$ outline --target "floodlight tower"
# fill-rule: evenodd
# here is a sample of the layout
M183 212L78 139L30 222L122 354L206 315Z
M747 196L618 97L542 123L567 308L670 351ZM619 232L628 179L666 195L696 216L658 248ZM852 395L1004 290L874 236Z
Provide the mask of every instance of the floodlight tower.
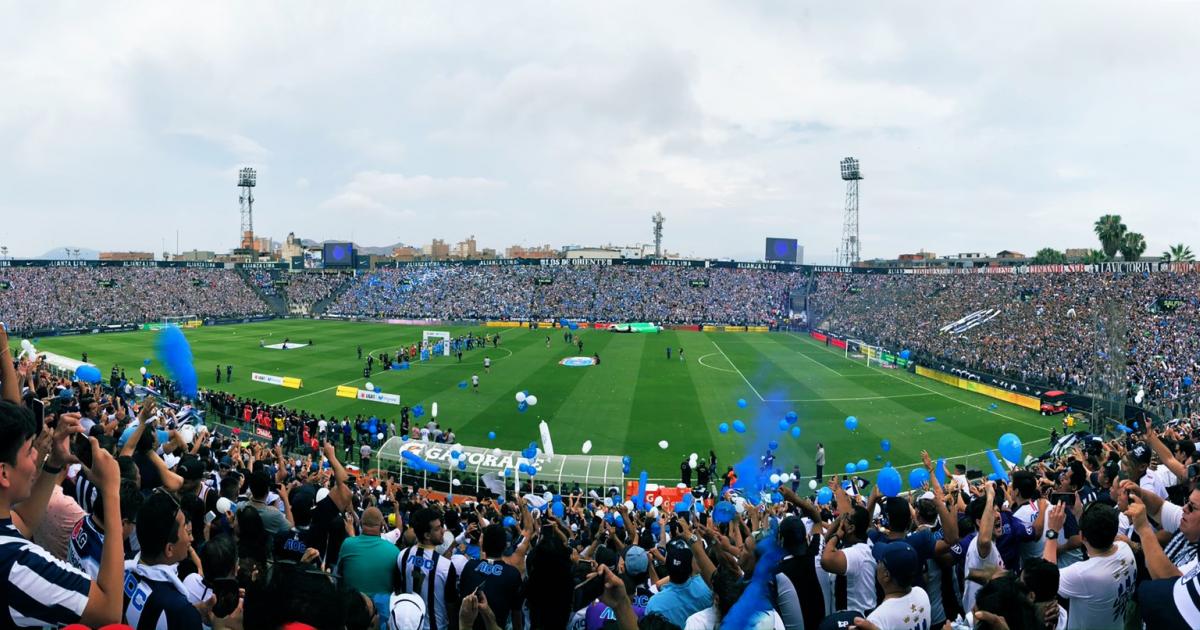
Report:
M859 166L859 161L851 157L846 157L841 162L841 178L847 182L842 243L839 262L844 265L850 266L860 261L859 226L859 180L863 179Z
M662 258L661 246L663 231L663 225L665 221L665 217L659 211L651 218L654 225L653 231L655 246L655 258Z
M253 189L256 185L256 169L245 167L239 170L238 186L241 190L239 197L241 220L241 250L253 250L254 246L253 221Z

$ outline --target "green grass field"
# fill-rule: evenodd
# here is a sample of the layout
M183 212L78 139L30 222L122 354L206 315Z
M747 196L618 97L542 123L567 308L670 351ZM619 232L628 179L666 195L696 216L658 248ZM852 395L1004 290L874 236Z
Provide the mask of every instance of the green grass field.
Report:
M771 439L781 444L776 463L789 471L796 462L805 476L812 475L816 442L824 442L827 455L826 474L841 472L846 462L868 459L872 473L889 460L903 469L919 462L920 450L989 471L982 449L994 448L1001 433L1014 432L1026 443L1025 453L1043 452L1054 420L1001 401L992 411L992 399L897 370L871 367L798 334L664 332L633 335L581 330L585 355L600 353L600 367L566 368L557 361L578 354L563 342L561 330L448 328L455 335L470 330L502 334L500 348L466 352L461 365L452 357L413 365L408 371L376 371L370 380L408 405L438 403L440 425L453 428L462 444L519 450L538 437L538 420L548 420L557 452L578 454L585 439L593 441L592 455L631 455L634 473L646 468L654 479L677 482L680 460L690 453L715 450L723 467L749 455L759 457ZM365 384L355 349L360 344L366 352L391 351L420 340L422 327L282 319L274 322L186 330L201 385L334 416L372 414L398 419L397 406L335 397L335 386ZM84 350L105 376L114 362L134 377L144 358L153 358L153 331L41 339L39 348L77 358ZM294 390L250 381L251 371L303 378L304 389ZM315 346L285 351L259 348L259 339L278 344L286 337L301 343L312 339ZM778 421L791 409L799 414L800 439L779 430ZM513 394L524 389L537 396L539 405L519 414ZM742 419L750 428L746 434L719 434L718 423ZM215 384L216 365L234 365L234 382ZM457 386L479 373L480 393ZM859 418L859 430L850 433L842 424L849 414ZM491 374L483 374L483 357L493 359ZM880 440L891 440L892 450L882 454ZM678 361L679 347L685 348L686 362ZM744 410L736 405L739 397L749 402ZM669 449L659 449L659 440L668 440ZM664 351L669 345L674 349L669 361ZM496 441L487 440L489 430L497 433Z

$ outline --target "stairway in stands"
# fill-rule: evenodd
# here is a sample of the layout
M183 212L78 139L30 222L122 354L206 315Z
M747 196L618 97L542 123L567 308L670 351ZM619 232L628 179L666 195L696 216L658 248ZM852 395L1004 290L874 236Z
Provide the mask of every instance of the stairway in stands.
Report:
M354 284L355 280L353 275L349 276L325 298L313 304L310 314L316 316L323 314L327 308L335 302L348 288Z
M244 269L237 269L236 271L242 279L244 283L270 307L275 315L279 317L285 317L288 313L287 303L283 296L278 292L274 295L268 295L257 285ZM275 272L271 272L273 276Z

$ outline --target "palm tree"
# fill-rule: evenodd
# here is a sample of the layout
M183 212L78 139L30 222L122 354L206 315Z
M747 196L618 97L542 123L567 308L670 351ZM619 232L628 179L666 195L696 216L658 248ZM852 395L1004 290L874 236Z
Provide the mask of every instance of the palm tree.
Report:
M1143 235L1133 232L1126 232L1122 239L1119 247L1123 259L1128 262L1137 261L1146 250L1146 246Z
M1111 259L1102 251L1093 249L1088 251L1086 255L1083 257L1082 262L1086 264L1094 264L1107 262Z
M1170 246L1168 250L1163 252L1162 257L1163 261L1186 262L1191 262L1195 260L1194 256L1189 247L1181 243Z
M1057 264L1064 263L1066 259L1063 252L1047 247L1039 250L1033 259L1033 264Z
M1119 249L1127 229L1122 222L1120 215L1107 214L1101 217L1094 223L1094 230L1101 242L1103 252L1110 259L1114 257Z

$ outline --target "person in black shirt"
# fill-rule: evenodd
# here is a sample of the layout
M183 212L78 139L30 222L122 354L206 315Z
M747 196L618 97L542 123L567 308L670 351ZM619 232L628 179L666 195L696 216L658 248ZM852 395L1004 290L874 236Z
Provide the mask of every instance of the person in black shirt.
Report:
M226 368L226 380L227 382L231 382L232 378L232 365L227 365ZM286 346L286 341L285 344Z
M690 487L691 485L692 470L689 464L688 458L685 456L682 461L680 466L681 476L681 481L686 487Z
M347 483L348 475L341 463L337 460L335 447L327 441L321 450L331 464L334 474L330 481L329 494L316 504L312 512L312 519L310 527L302 536L307 546L316 549L326 566L336 565L342 543L347 536L343 514L352 507L352 493Z
M504 527L498 523L493 523L483 530L481 550L484 559L468 561L462 572L459 591L463 593L471 593L478 589L482 590L490 607L495 615L497 623L502 625L511 616L513 630L521 630L523 618L521 611L523 581L519 571L502 560L507 541ZM477 620L475 627L480 630L484 627L482 620Z
M216 383L220 384L221 380L221 369L219 363L216 367Z
M357 345L357 357L360 361L362 358L362 348L360 344L358 347Z

